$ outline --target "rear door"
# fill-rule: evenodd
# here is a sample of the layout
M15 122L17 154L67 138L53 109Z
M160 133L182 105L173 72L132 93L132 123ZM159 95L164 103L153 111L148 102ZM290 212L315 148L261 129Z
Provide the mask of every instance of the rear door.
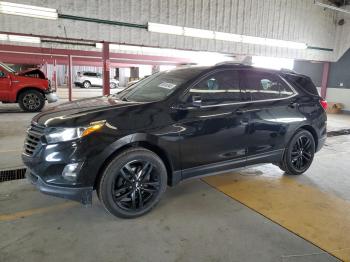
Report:
M0 67L0 101L8 101L10 92L11 90L11 81L10 77L6 71Z
M191 87L186 95L186 102L181 111L182 117L177 124L181 129L181 156L183 173L183 177L186 178L206 173L219 171L240 166L244 166L245 162L246 153L248 117L245 113L237 112L241 105L240 103L244 100L240 85L240 78L239 71L233 70L226 69L213 72L205 77L192 87Z
M287 129L286 124L295 121L296 109L293 105L293 98L296 94L281 77L276 74L264 71L252 70L242 70L243 80L242 84L245 88L248 101L252 101L246 105L245 112L249 114L249 124L248 131L249 135L247 147L247 163L251 164L255 162L264 162L264 160L273 161L278 161L283 152L286 143L285 139L287 135Z

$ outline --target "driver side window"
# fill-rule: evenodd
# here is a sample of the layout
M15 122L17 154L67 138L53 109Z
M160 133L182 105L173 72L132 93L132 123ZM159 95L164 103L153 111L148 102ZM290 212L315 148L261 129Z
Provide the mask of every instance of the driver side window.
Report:
M206 77L197 84L190 89L189 103L193 101L193 97L196 97L196 99L201 99L203 105L218 105L228 103L240 102L243 101L242 93L240 87L240 82L239 71L235 70L224 70L212 74Z

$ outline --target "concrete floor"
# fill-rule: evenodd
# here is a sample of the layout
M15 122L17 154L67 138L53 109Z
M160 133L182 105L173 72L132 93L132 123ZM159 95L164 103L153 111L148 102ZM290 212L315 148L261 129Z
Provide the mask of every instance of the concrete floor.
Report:
M0 183L0 261L60 261L64 260L105 261L286 261L338 261L337 259L309 242L313 239L305 240L263 216L198 179L182 183L176 187L167 189L165 197L153 211L144 217L132 220L123 220L112 217L103 210L95 196L92 208L85 208L76 203L44 195L38 192L24 180ZM315 161L307 174L294 178L297 182L331 194L346 201L350 201L350 181L349 172L350 136L331 137L321 152L317 154ZM34 114L22 113L13 105L0 105L1 119L3 126L0 130L0 169L22 165L19 158L26 128ZM279 169L271 164L245 170L245 175L256 174L264 176L274 175L281 176ZM350 127L350 116L329 115L329 129L334 130Z
M17 181L0 184L0 209L2 214L13 214L9 216L0 216L0 261L73 261L237 261L299 261L339 261L313 245L228 197L199 180L192 180L167 190L165 197L153 211L144 217L132 220L117 219L106 213L95 198L92 208L85 208L79 205L61 206L66 201L40 194L24 181Z

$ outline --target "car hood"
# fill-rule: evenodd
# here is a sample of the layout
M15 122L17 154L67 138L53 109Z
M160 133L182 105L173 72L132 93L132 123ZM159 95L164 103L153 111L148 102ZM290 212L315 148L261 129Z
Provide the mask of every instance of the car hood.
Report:
M109 116L114 115L113 113L109 114L110 111L117 109L133 107L144 104L146 103L123 101L111 96L105 96L101 97L90 98L79 100L72 102L66 103L59 105L37 115L33 118L32 122L37 123L40 125L48 127L62 127L83 126L95 121L103 120Z
M15 73L20 76L31 77L43 79L46 79L45 75L41 70L37 69L31 69L23 71L22 71Z

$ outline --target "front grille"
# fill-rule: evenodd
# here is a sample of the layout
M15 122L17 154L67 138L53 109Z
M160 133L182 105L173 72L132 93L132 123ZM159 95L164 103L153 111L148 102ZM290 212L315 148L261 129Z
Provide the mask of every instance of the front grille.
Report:
M38 125L32 124L30 128L27 131L27 136L25 140L24 147L24 153L27 155L32 156L37 149L40 143L41 137L43 136L44 132L44 127Z

